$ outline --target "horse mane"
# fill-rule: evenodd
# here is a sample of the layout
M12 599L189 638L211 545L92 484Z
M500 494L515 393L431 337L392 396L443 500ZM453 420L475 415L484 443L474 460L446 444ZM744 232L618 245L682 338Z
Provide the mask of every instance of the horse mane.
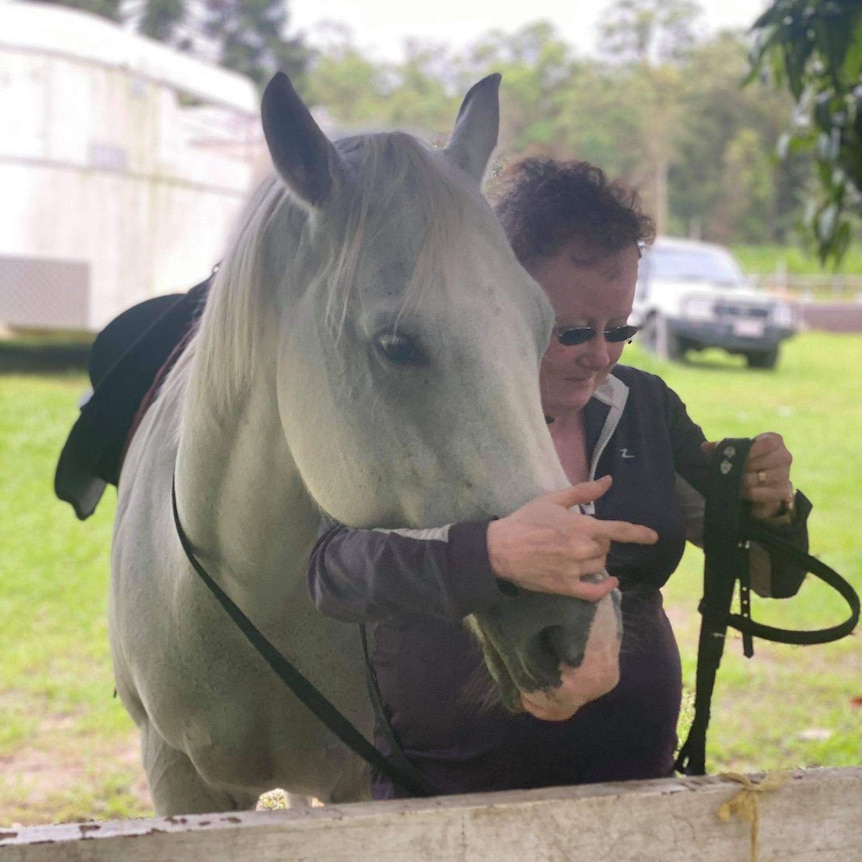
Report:
M353 173L348 194L339 195L339 213L311 211L274 174L262 182L245 207L229 249L214 278L199 329L186 352L188 360L175 368L176 386L192 373L197 377L197 390L211 405L226 409L245 391L253 375L265 326L287 296L297 296L307 287L324 280L329 286L325 312L327 324L338 337L353 299L353 287L364 250L377 234L385 231L404 207L405 198L423 208L427 227L411 278L401 294L401 313L417 301L430 283L445 285L455 246L463 235L463 218L469 201L485 203L478 186L464 184L460 174L447 159L434 154L433 149L405 133L395 132L352 137L335 143ZM316 261L311 271L298 272L313 240L320 248L320 235L328 230L335 236L328 253Z

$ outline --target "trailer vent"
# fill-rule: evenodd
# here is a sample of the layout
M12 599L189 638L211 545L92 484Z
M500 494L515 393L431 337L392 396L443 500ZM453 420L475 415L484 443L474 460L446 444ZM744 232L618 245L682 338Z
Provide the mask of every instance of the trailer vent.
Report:
M88 263L77 261L66 261L37 258L0 256L0 323L12 328L84 330L89 326L90 267Z

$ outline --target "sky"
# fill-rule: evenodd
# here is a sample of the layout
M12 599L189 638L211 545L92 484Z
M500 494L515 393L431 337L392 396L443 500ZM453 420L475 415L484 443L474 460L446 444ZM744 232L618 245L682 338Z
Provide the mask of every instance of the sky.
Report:
M461 48L494 28L510 33L531 22L545 20L554 24L561 37L585 54L594 54L596 47L596 25L609 0L528 0L518 3L507 0L432 0L424 2L412 0L288 0L291 36L302 31L313 46L326 44L324 22L333 21L348 26L358 47L376 60L401 60L404 40L410 36L445 43L451 48ZM704 11L700 23L707 33L727 28L747 29L767 4L764 0L700 0Z

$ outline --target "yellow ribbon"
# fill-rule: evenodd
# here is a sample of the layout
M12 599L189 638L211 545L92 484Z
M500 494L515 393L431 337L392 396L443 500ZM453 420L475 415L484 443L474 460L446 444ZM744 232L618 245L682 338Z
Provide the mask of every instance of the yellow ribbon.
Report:
M776 773L766 776L758 783L753 783L748 776L736 773L729 772L720 774L720 778L731 780L743 785L742 789L731 799L722 804L716 814L721 821L726 822L735 814L745 821L751 822L751 849L750 856L751 862L757 862L759 851L759 816L757 794L776 790L783 786L790 777L789 773Z

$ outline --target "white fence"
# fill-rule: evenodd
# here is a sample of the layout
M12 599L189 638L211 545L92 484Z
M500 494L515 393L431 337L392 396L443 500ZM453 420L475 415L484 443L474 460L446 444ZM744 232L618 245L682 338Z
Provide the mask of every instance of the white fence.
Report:
M732 862L758 859L762 862L861 862L862 853L862 767L793 771L777 789L759 792L722 777L672 779L405 801L357 804L293 811L203 815L110 823L83 823L0 832L1 862L51 862L67 858L82 862L282 862L293 860L300 862L420 862L570 862Z

